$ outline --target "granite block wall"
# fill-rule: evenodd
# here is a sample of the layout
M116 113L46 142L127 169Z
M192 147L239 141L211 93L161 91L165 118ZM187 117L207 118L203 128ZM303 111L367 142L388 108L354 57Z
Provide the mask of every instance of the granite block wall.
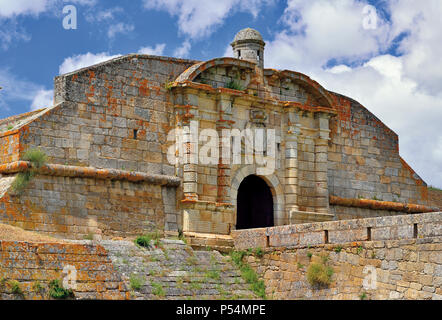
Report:
M442 210L442 190L435 189L431 189L428 191L429 195L429 200L432 205L437 207Z
M127 299L131 297L119 274L115 270L106 250L101 245L62 243L36 243L5 241L0 241L0 300L28 299L32 300L51 299L49 292L49 283L54 280L59 280L61 285L64 281L74 286L73 278L76 285L73 291L76 299ZM21 293L13 290L12 286L13 282L17 283Z
M0 200L0 222L9 224L50 235L73 239L82 239L86 237L102 238L123 237L132 237L155 230L177 230L179 221L177 217L175 193L175 187L170 187L140 182L136 183L122 180L112 180L77 177L67 177L39 175L32 179L30 183L20 195L15 195L10 192L5 194Z
M428 196L426 184L409 166L400 156L399 151L398 136L380 120L363 106L349 98L335 94L338 113L337 117L331 119L331 139L328 150L328 182L330 195L346 198L360 198L416 204L428 204Z
M49 110L42 116L29 124L27 130L21 133L22 150L39 146L49 157L51 163L144 172L174 175L174 166L169 164L166 158L167 148L166 141L167 133L174 125L174 116L167 84L172 81L183 71L194 63L194 61L141 55L130 55L69 74L60 76L55 79L55 107Z
M236 248L242 250L259 247L265 251L262 256L250 256L246 258L248 262L265 281L267 294L276 299L436 299L442 299L442 213L427 213L422 214L329 222L314 223L259 229L235 231L233 233ZM333 269L330 286L319 286L310 284L307 279L308 268L313 263L323 263Z
M19 160L19 144L20 134L16 131L8 131L6 132L0 133L0 163L7 163Z

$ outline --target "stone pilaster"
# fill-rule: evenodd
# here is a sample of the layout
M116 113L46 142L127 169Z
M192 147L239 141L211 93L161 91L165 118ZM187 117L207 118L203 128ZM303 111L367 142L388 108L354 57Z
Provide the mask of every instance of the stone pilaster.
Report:
M177 111L178 123L182 130L177 130L177 141L179 141L179 156L181 157L180 162L183 167L183 185L184 201L198 201L198 142L199 120L199 112L198 112L196 95L192 93L187 93L184 97L184 101L185 105L179 105L175 107Z
M319 213L329 213L329 203L328 180L328 141L330 140L329 119L329 114L323 113L317 113L316 116L318 124L318 135L315 141L315 181L316 209L315 211Z
M290 110L288 114L288 125L285 140L285 190L285 204L287 216L289 223L293 214L298 211L298 192L299 194L298 185L298 139L300 132L299 114L295 110Z
M217 183L218 189L217 202L222 203L230 203L230 187L231 171L232 155L230 131L234 122L232 119L232 96L225 94L220 94L218 104L219 119L217 121L217 129L220 140L220 146ZM222 133L224 131L229 131L228 135Z

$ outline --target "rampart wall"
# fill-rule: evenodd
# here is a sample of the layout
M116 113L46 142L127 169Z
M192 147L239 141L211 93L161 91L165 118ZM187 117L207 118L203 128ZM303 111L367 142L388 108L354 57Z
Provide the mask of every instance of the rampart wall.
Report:
M442 213L427 213L421 214L315 223L249 230L239 230L233 232L236 248L241 250L261 247L265 253L261 256L249 256L247 260L265 281L268 295L276 299L442 299ZM333 273L330 284L324 287L313 285L307 280L309 267L316 262L333 268Z
M64 279L76 279L74 292L77 299L125 299L130 297L129 293L120 276L115 270L106 250L101 245L94 245L67 243L41 243L0 241L0 299L28 299L32 300L49 299L49 283L54 280L59 280L61 286ZM17 286L14 291L14 282ZM69 285L75 285L72 281Z

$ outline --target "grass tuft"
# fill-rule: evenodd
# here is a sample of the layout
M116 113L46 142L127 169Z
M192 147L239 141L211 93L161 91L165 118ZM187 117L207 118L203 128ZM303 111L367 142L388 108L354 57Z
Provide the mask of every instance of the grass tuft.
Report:
M206 277L211 279L218 280L220 279L220 274L218 270L211 270L206 272Z
M158 231L156 232L150 233L140 236L137 237L134 242L138 245L142 247L150 248L151 246L151 241L153 240L158 247L159 241L160 237L161 239L161 235Z
M239 84L240 83L234 80L229 81L231 82L226 83L225 88L236 90L242 91L245 89Z
M130 285L133 290L140 290L141 288L144 284L144 280L140 277L134 274L133 273L130 277L129 282L130 280Z
M52 280L49 284L49 296L55 299L66 299L74 297L74 294L72 290L63 288L63 287L60 280L56 279L57 280Z
M27 151L26 152L23 157L23 160L31 162L35 168L41 168L47 161L47 156L44 152L37 148L34 148Z
M11 186L14 194L19 194L26 188L30 181L36 174L38 169L42 167L47 161L47 157L45 153L39 149L34 148L27 151L26 152L23 157L23 160L31 162L33 167L31 170L23 172L18 173L16 177Z
M9 282L8 280L8 284L11 288L12 293L18 295L23 295L23 292L20 286L20 284L19 282L14 280L10 280Z
M264 250L263 252L262 248L258 247L259 248L255 248L254 251L255 256L259 257L257 258L262 258L264 254Z
M252 291L258 296L263 299L266 299L266 295L265 290L266 289L264 281L259 279L257 274L248 264L243 261L243 258L249 254L245 251L232 251L230 254L232 261L240 270L242 278L249 284Z
M334 272L332 268L328 266L327 266L323 263L311 263L307 271L307 279L309 283L313 286L328 286L330 285L332 276Z
M342 251L343 247L339 245L340 246L338 246L334 248L334 252L339 253Z
M151 281L152 290L152 294L157 295L155 296L163 297L165 296L165 292L163 287L160 283L152 282Z

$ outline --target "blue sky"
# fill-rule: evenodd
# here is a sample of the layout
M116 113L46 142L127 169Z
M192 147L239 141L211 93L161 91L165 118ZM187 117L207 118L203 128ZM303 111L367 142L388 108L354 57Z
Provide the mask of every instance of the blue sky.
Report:
M359 101L395 131L400 136L400 153L404 158L428 184L442 187L442 61L442 1L382 0L199 0L0 0L0 87L0 118L51 105L53 80L56 75L109 59L115 56L136 52L204 60L231 54L229 46L236 32L245 27L251 27L260 31L266 42L265 61L266 67L289 69L306 73L328 89L345 94ZM73 5L77 11L77 30L63 29L63 7Z

